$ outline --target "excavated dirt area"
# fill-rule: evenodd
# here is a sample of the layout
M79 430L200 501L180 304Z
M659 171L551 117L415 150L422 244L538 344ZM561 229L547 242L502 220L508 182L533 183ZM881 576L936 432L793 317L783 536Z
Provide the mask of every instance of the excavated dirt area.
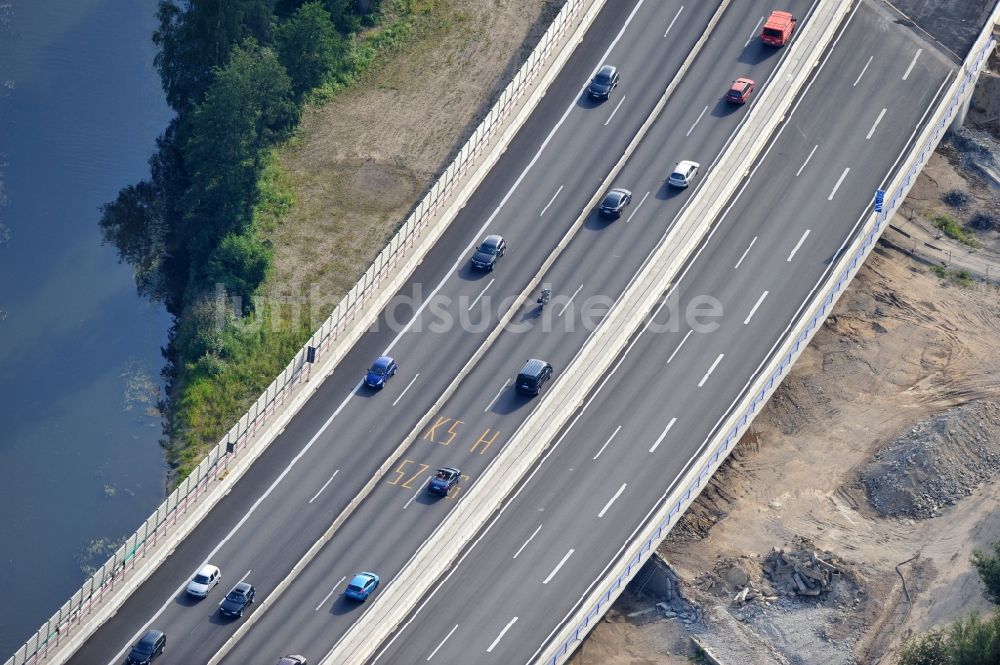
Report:
M966 287L935 275L931 267L895 250L879 246L742 443L659 550L677 573L683 594L701 609L695 622L665 617L656 597L630 588L577 652L573 665L680 665L697 656L692 637L722 663L845 665L855 663L892 664L901 641L974 610L989 611L990 605L970 561L971 551L1000 539L1000 359L1000 286L977 281ZM913 192L923 197L942 183L980 179L963 170L963 159L935 158L921 176ZM992 205L997 192L978 186L969 192L971 209ZM965 224L987 246L996 230L981 232Z

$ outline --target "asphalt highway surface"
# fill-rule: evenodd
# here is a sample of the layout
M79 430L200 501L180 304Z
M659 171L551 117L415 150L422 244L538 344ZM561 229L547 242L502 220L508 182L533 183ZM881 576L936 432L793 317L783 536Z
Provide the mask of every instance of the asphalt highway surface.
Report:
M897 23L876 3L860 3L767 151L683 273L672 294L629 345L547 453L408 620L377 653L371 663L532 663L689 467L787 331L869 211L875 189L886 184L955 71L954 63L917 32ZM671 301L684 305L705 294L718 301L722 312L715 329L677 316ZM623 170L640 190L652 186L654 168L637 154ZM725 118L710 116L687 139L727 133ZM538 345L556 350L566 335L559 330ZM690 102L691 116L705 104L706 91ZM691 122L674 123L681 136ZM590 269L599 278L602 268L592 262ZM652 216L631 223L656 224ZM685 150L701 157L696 144Z
M718 3L609 2L503 157L394 302L252 468L141 589L68 662L85 664L121 662L128 648L148 626L166 631L169 646L159 663L202 663L236 630L237 622L219 619L216 608L230 586L243 579L257 586L257 608L426 412L484 339L514 296L522 290L577 217L649 113L707 25ZM563 285L576 283L575 301L599 292L615 298L688 197L662 188L674 160L700 158L707 168L744 114L717 105L733 77L750 73L763 82L782 54L758 52L747 59L742 46L767 8L761 1L730 9L690 75L712 108L693 114L680 90L667 107L675 122L701 123L713 118L720 133L680 132L661 121L654 140L679 154L660 153L655 173L641 183L651 194L643 204L638 191L629 217L610 224L590 218L559 264L568 266L572 254L582 264L554 274L561 299L573 296ZM516 370L546 318L526 313L524 334L503 334L504 349L490 351L442 416L457 419L469 411L496 415L491 427L504 433L481 451L484 464L531 406L498 389ZM395 515L399 537L394 554L412 553L449 505L424 506L415 500L406 514ZM474 273L467 265L472 248L487 233L503 233L510 248L493 274ZM621 68L622 82L607 102L593 102L581 94L594 69L609 61ZM383 391L371 392L358 385L370 360L386 351L397 358L401 370ZM204 600L193 600L182 592L191 575L207 560L223 569L223 582ZM349 547L360 533L375 536L369 517L359 514L352 518L330 547ZM441 458L460 466L445 453L423 454L429 450L445 450L437 429L434 448L418 440L407 474ZM564 366L586 336L586 329L545 343L560 348L551 361ZM402 478L377 494L369 504L414 485ZM352 560L329 572L330 577L356 572ZM569 322L559 303L544 313ZM603 284L597 284L593 262L600 262ZM724 71L715 67L722 56L732 62ZM465 463L471 479L479 465ZM794 8L804 12L808 4L802 0ZM343 626L352 619L349 613L336 625ZM491 405L486 393L501 395Z
M666 179L676 162L688 158L704 164L700 179L722 151L748 109L728 105L722 98L736 76L750 76L764 83L783 53L760 46L756 36L766 3L738 3L726 12L706 46L614 185L631 189L635 200L619 219L611 222L590 211L581 230L544 277L556 296L543 311L529 301L441 409L407 455L270 610L222 661L243 664L265 650L300 653L315 658L327 652L365 608L342 596L350 576L363 570L378 573L386 585L461 497L461 488L451 500L433 499L423 487L436 468L447 465L462 469L465 485L475 480L538 402L515 393L512 383L527 357L543 358L558 370L568 365L599 321L673 223L698 182L687 191L666 186ZM531 182L531 190L540 195L533 207L522 206L518 212L538 224L547 224L554 205L571 190L591 196L604 174L576 168L569 173L542 173ZM655 19L638 14L627 27L608 61L628 62L627 51L654 38L659 48L671 24L679 25L678 8L666 12L658 4ZM499 280L511 271L513 252L526 241L506 234L511 249L493 274L468 274L487 293L468 302L474 311L490 308L491 279ZM618 97L598 105L579 96L578 109L600 112L595 122L605 131L625 109L630 89L623 82ZM804 16L811 4L802 2L794 9ZM623 81L631 69L622 65Z

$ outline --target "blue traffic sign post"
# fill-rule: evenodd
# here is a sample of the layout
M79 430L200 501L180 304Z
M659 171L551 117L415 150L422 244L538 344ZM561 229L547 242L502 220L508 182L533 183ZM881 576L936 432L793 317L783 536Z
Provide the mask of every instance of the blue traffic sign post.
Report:
M881 213L883 209L884 198L885 192L881 189L877 189L875 194L874 203L874 209L876 213Z

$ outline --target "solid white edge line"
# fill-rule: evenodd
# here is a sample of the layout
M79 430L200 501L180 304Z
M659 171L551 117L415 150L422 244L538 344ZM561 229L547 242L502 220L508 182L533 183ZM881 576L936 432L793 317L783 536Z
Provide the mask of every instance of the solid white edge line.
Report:
M648 452L651 453L655 452L658 447L664 439L677 420L674 416L669 422L663 431L651 447Z
M344 576L334 585L328 593L323 599L317 606L314 611L319 611L319 609L323 607L336 590L338 586L346 580L346 576Z
M903 82L907 80L915 65L918 59L922 52L923 48L918 48L914 56L904 74L902 77Z
M645 202L650 194L648 191L643 197L639 203L628 217L626 220L626 224L628 224Z
M392 406L395 406L399 402L414 383L417 379L419 377L419 373L416 373L414 376L397 398L392 402Z
M854 83L852 87L856 87L858 83L861 79L873 60L873 56L870 56L867 62L861 71Z
M693 329L687 332L681 341L675 349L668 358L665 364L669 364L680 350L689 337L693 333Z
M796 177L798 177L804 169L811 159L813 155L818 147L817 143L810 152L805 160L796 173Z
M512 558L516 559L519 555L525 548L533 539L544 525L540 524L538 526L528 539L527 539L515 553Z
M758 299L750 311L743 323L744 325L748 325L755 313L766 297L770 291L765 290Z
M596 517L602 518L616 500L617 500L627 487L627 483L623 483L616 493L611 498L605 505Z
M597 460L606 448L617 435L622 428L619 424L614 431L597 452L592 459Z
M873 125L866 136L866 140L870 140L876 129L879 124L887 112L887 108L883 108L875 120Z
M489 412L499 398L506 389L512 381L508 378L495 396L486 407L484 410L484 413Z
M542 582L542 584L547 584L551 581L561 568L574 552L575 550L571 548L567 552L555 567L549 574Z
M564 185L560 185L555 193L550 200L542 210L539 216L543 216L545 213L555 200L564 187Z
M457 623L439 643L427 658L426 661L430 661L434 656L451 636L455 632L458 627Z
M809 235L811 231L810 229L806 229L802 236L792 250L788 257L787 256L786 262L791 262L797 252L801 247L806 239Z
M501 631L494 641L490 645L487 649L487 653L490 653L497 645L503 637L518 619L516 616L511 619Z
M326 482L308 502L310 504L323 492L336 476L339 472L339 469L337 469Z
M622 95L618 103L606 121L605 120L604 126L607 126L611 121L623 103L627 95Z
M720 353L717 357L701 380L698 384L698 388L703 387L707 380L713 372L724 357L725 353Z
M680 16L684 9L684 6L681 6L668 26L664 34L664 38L666 38L669 32L677 20Z
M485 293L495 281L495 278L491 278L488 284L486 285L472 302L467 309L467 311L471 311L474 306L478 303Z

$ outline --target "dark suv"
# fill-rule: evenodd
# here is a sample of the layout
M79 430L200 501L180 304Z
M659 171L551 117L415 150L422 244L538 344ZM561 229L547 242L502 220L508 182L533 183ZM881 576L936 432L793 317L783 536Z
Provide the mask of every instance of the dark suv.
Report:
M506 248L506 244L503 238L498 235L488 235L478 247L471 260L472 266L480 270L491 271L495 268L497 260L505 255Z
M518 374L515 386L518 391L524 393L532 395L538 395L545 381L551 378L553 371L552 366L544 361L536 359L529 359Z
M129 653L126 661L127 665L147 665L152 662L155 658L163 653L166 641L165 634L158 630L150 629L143 636L133 647Z

